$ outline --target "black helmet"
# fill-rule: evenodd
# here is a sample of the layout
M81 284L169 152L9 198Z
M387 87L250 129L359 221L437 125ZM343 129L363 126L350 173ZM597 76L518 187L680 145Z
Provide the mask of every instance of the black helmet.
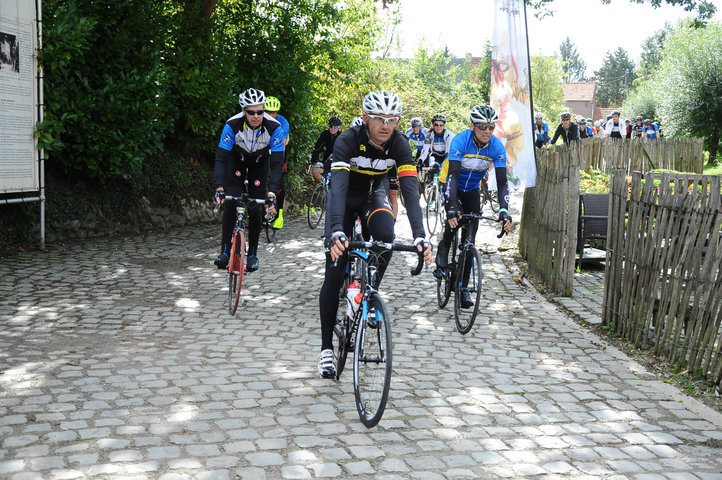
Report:
M333 116L329 118L328 122L328 126L331 127L340 127L343 123L343 122L340 117L336 116Z
M570 121L571 117L571 113L569 112L563 112L560 116L561 120L565 120L569 119Z
M653 123L651 119L645 119L644 122L645 125L652 125L652 123Z
M618 110L614 110L612 113L613 117L614 115L619 116L621 115L621 112Z
M643 121L643 117L640 115L639 114L636 118L636 121Z

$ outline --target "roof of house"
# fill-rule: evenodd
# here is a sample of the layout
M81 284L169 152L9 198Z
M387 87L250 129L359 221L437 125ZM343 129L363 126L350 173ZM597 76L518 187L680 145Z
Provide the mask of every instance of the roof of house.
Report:
M563 91L567 101L593 101L595 96L596 82L573 82L562 84Z
M622 113L622 117L624 120L624 113L620 107L612 107L610 108L596 108L594 112L594 116L593 120L595 121L599 119L606 120L607 116L612 114L612 112L616 110Z

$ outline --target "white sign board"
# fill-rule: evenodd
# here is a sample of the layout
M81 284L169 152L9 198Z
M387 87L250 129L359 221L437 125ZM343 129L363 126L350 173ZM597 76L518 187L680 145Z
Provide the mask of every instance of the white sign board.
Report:
M20 0L0 0L0 194L16 192L38 191L40 187L39 170L39 159L34 133L38 109L37 89L36 28L36 5L34 1Z

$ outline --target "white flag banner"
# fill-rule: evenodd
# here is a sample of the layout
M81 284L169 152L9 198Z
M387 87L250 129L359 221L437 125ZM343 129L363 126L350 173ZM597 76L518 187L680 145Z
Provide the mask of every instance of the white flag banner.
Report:
M492 42L492 61L490 95L490 103L498 112L500 120L494 133L504 144L507 154L507 169L509 173L510 187L530 187L535 185L536 171L532 123L529 63L524 0L495 0L494 32Z

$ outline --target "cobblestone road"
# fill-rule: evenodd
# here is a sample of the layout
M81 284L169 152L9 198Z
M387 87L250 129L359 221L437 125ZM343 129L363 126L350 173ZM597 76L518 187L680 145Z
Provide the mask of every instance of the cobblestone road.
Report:
M13 480L94 478L167 480L343 478L404 479L510 478L579 479L722 479L722 422L720 416L653 378L644 369L576 324L530 287L515 283L493 244L484 246L485 310L468 336L456 333L450 307L439 311L430 269L419 280L408 277L409 256L396 255L382 290L393 312L394 371L388 407L379 426L369 430L359 422L354 404L350 369L339 382L319 378L315 366L320 344L318 305L323 259L317 230L310 231L302 218L288 219L279 244L261 247L262 268L244 282L244 303L235 317L226 311L226 276L212 267L220 225L209 225L67 246L51 246L47 253L13 255L0 260L0 478Z

